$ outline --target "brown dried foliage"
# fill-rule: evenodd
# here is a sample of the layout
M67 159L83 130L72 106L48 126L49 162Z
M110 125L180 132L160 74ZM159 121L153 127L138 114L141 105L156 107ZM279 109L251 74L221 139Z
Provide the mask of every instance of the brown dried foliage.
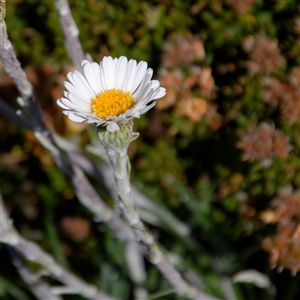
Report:
M73 239L73 240L80 241L87 239L90 235L91 231L90 230L90 225L88 221L80 217L65 217L60 221L60 226L65 235L66 235Z
M267 123L263 123L255 129L251 129L248 133L244 135L242 139L236 146L243 151L242 160L248 160L253 161L257 159L263 162L263 160L267 159L278 158L287 158L292 147L289 143L288 137L284 135L284 133L274 128Z
M275 69L283 65L284 60L279 50L277 41L273 41L268 38L265 34L262 33L256 36L248 36L244 38L242 42L242 46L245 51L249 53L250 59L247 64L249 72L253 74L258 74L256 73L265 74L270 74Z
M270 253L270 263L272 268L277 267L278 271L283 271L281 270L285 268L290 270L293 276L300 270L300 223L294 224L288 223L290 224L283 225L279 227L275 236L271 237L267 237L263 240L262 245L263 249Z
M267 88L263 95L264 100L268 103L275 107L279 107L281 112L281 117L283 122L288 122L293 124L300 121L300 68L295 66L290 73L288 82L284 82L274 77L269 78L267 81Z
M243 13L250 9L252 6L256 1L257 0L225 0L225 3L229 6L237 13Z
M205 57L205 50L202 42L196 37L191 35L186 38L182 36L176 36L169 41L165 43L163 48L162 61L163 66L167 68L175 68L181 66L185 66L191 64L195 60L203 60Z
M186 38L182 36L176 36L166 43L164 49L162 56L163 68L160 72L159 79L161 83L167 90L166 96L158 101L156 106L160 111L174 106L176 115L185 117L192 121L198 121L204 117L208 120L208 127L212 130L217 130L222 124L221 116L217 112L216 107L209 102L216 97L215 91L216 91L215 81L212 75L212 71L210 67L200 67L194 64L194 62L205 59L205 51L202 42L194 36L189 36ZM183 70L184 67L188 69Z
M293 191L291 187L280 190L276 198L272 201L271 208L265 211L261 215L261 219L266 223L278 223L277 233L271 237L266 237L263 241L262 245L265 250L270 253L270 263L273 268L277 267L280 272L284 268L290 269L291 272L294 276L300 269L300 190Z

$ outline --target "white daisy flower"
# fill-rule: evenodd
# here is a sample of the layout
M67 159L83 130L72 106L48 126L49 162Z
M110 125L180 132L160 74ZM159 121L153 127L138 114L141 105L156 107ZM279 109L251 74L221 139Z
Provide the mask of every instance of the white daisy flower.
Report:
M145 113L156 104L156 100L162 97L166 94L165 88L161 87L158 80L150 80L154 71L150 68L147 69L147 63L142 60L139 64L134 60L128 60L123 56L114 59L109 56L104 58L99 64L95 62L91 63L86 60L82 61L83 70L83 74L76 70L67 74L69 82L63 83L68 91L64 92L65 98L61 98L57 100L58 105L64 109L63 113L69 117L72 121L77 122L95 123L97 127L98 125L106 126L107 130L111 132L118 131L121 125L125 125L135 117L139 118L141 114Z

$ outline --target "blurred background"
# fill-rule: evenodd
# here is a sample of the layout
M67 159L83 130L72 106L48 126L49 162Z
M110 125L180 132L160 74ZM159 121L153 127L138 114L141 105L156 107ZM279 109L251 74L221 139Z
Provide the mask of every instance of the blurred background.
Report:
M122 55L138 60L145 60L154 71L154 76L167 90L167 95L158 101L157 106L134 123L140 137L130 145L129 154L132 165L131 178L134 185L160 207L166 209L189 227L189 234L180 234L167 224L147 222L150 230L166 250L172 254L175 264L185 277L199 285L208 293L224 299L222 286L227 279L238 279L237 273L247 270L257 270L266 284L238 282L232 284L237 300L266 299L289 300L300 299L300 109L300 6L297 1L229 0L218 1L204 0L77 1L70 1L73 16L80 31L79 37L85 52L98 62L106 55L117 57ZM80 205L69 181L30 131L23 129L0 116L0 153L1 194L14 223L24 237L34 241L51 254L64 266L119 299L132 299L132 286L124 256L124 246L104 224L93 220L92 214ZM79 146L94 161L101 163L100 159L86 150L95 137L94 128L67 120L55 100L63 96L65 75L75 69L65 48L64 38L53 1L45 0L7 1L6 21L9 36L28 78L35 88L36 97L43 109L45 122L50 128ZM10 262L9 256L1 243L0 299L35 299ZM17 91L12 81L1 66L0 93L1 100L17 109ZM147 263L148 277L145 286L151 295L169 286L155 268ZM112 206L112 201L106 189L91 175L91 181L105 201ZM155 299L186 299L172 293ZM66 296L65 299L82 299L78 296ZM28 263L32 269L39 268L33 263Z

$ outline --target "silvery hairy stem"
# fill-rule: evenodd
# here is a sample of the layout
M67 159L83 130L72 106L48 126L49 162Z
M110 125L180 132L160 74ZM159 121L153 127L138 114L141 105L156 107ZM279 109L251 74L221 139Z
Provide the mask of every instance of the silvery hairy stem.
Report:
M43 267L47 274L63 283L75 294L81 295L88 299L99 300L113 300L113 298L100 291L94 286L86 283L67 270L57 263L53 257L49 254L44 252L39 246L21 236L14 227L10 218L9 218L1 199L0 197L0 227L1 231L0 242L10 245L20 253L28 260L33 261L39 264Z
M57 300L64 300L60 296L53 292L52 288L49 284L45 282L39 277L31 271L19 256L11 245L6 245L6 247L5 247L9 254L12 262L13 263L22 279L26 282L29 288L36 297L37 299L42 300L46 299Z
M127 150L130 143L138 137L138 133L133 133L133 123L131 120L128 124L121 126L119 131L111 132L102 127L97 127L98 138L105 148L114 172L114 180L115 186L120 202L120 206L128 222L134 230L137 240L143 244L145 248L145 253L151 262L156 266L171 285L175 288L177 293L187 296L191 299L204 300L213 298L199 291L188 284L170 262L154 239L150 232L145 227L134 207L134 201L132 196L129 176L130 172L130 164L127 153Z
M59 17L62 28L65 36L67 49L78 70L82 70L81 62L85 59L83 50L80 43L79 38L78 40L79 31L75 23L67 0L55 0L55 4Z

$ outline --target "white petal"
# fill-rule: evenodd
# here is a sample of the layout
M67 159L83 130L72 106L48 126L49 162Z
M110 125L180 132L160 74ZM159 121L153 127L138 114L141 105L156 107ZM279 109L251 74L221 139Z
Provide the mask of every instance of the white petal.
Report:
M87 99L76 96L78 95L76 93L75 95L68 91L64 91L64 95L66 99L70 100L70 101L75 103L79 102L79 105L84 105L86 107L90 107L91 105L91 99ZM74 98L75 96L75 100Z
M118 131L120 128L116 123L112 122L113 123L109 123L106 128L107 128L107 130L111 132Z
M104 91L105 89L103 83L102 85L101 77L100 73L101 73L100 65L97 63L92 65L94 69L95 74L97 74L99 82L100 91Z
M130 90L131 93L135 93L134 92L140 84L144 78L145 75L147 70L147 63L143 61L142 61L138 64L134 80Z
M134 98L138 101L147 95L151 90L149 83L150 80L152 75L151 69L149 69L148 68L146 75L144 76L143 80L134 94ZM148 71L149 70L149 73Z
M86 119L82 116L80 115L75 114L71 112L72 113L68 113L68 118L73 121L75 122L79 122L80 123L85 122Z
M99 64L95 63L87 63L83 66L84 70L85 77L88 83L95 94L96 95L98 95L101 90L100 71L100 69Z
M102 124L103 122L103 121L97 118L92 118L87 116L86 121L86 123L93 124L91 123L95 123Z
M154 101L154 102L148 105L143 109L140 111L140 114L143 114L149 110L156 105L156 101Z
M91 101L90 101L77 97L78 96L71 93L69 93L68 96L69 100L75 105L75 107L79 108L88 112L91 112Z
M90 64L90 62L89 61L85 59L85 61L84 59L81 63L81 64L83 68L85 64Z
M71 111L83 111L81 112L86 113L85 111L80 108L79 108L71 102L66 99L63 98L58 100L57 104L63 108Z
M121 56L117 64L115 72L116 72L115 75L116 80L115 83L115 87L117 90L121 90L123 86L124 81L126 73L126 70L128 62L127 58L125 56Z
M151 83L151 88L154 89L160 86L160 82L157 80L152 80Z
M125 118L119 121L120 123L120 124L124 125L128 123L132 118Z
M107 89L105 78L105 74L104 72L103 65L104 64L100 63L100 68L99 66L100 70L100 81L102 88L103 86L103 91L106 91Z
M153 69L149 68L148 68L146 73L149 77L150 75L149 80L152 78L153 74Z
M64 84L67 90L73 94L74 94L81 98L86 100L91 99L85 95L82 91L73 85L69 82L64 82Z
M106 88L107 90L115 88L115 69L117 61L117 59L113 60L112 57L108 56L103 58L102 65L104 75L104 79L106 84Z
M159 90L158 94L152 99L157 99L161 98L166 95L166 89L162 87L160 87Z
M135 60L130 60L128 63L125 78L123 85L123 91L127 92L130 91L133 84L133 81L135 77L137 67L137 63Z
M139 100L136 104L134 108L134 111L139 110L146 106L147 104L153 100L152 94L151 92L149 93Z
M70 100L69 102L69 100L64 98L61 98L56 101L59 106L65 109L70 109L71 107L69 105Z
M69 80L70 78L73 80L70 80L73 84L75 86L81 90L87 98L91 98L96 96L97 94L93 92L93 91L87 82L85 77L79 72L76 70L68 76Z

